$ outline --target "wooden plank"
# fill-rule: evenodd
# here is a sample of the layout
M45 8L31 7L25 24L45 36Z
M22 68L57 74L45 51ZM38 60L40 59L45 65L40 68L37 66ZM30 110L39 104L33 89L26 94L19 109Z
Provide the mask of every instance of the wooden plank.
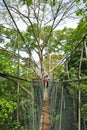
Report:
M46 87L44 93L43 105L42 110L41 121L40 126L40 130L51 130L51 123L49 109L48 98L48 94L47 89Z

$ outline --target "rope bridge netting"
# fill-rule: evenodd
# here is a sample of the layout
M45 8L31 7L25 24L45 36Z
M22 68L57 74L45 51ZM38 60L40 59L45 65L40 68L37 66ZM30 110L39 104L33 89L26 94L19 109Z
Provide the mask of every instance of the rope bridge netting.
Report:
M87 102L87 94L83 91L85 90L81 90L80 94L80 98L81 102L80 103L80 107L79 104L79 81L75 82L76 81L69 82L71 81L65 82L61 81L63 82L51 82L50 81L48 90L49 94L49 100L50 110L52 125L52 130L78 130L78 126L82 130L86 130L87 128L87 120L86 122L84 115L86 116L86 111L85 111L82 109L81 110L80 116L79 113L79 107L82 108L83 105L85 105ZM83 84L83 82L86 86L87 82L87 81L83 81L85 80L81 81L80 86L84 85ZM79 125L79 117L80 119L80 124L81 122L80 127Z
M0 61L1 65L0 72L0 118L1 120L0 125L0 129L3 130L39 130L40 128L40 121L42 109L43 101L43 96L44 92L43 81L38 79L37 79L30 81L20 78L20 68L23 69L22 64L20 67L20 61L19 52L17 56L12 54L14 53L6 53L9 52L4 49L2 47L0 51L4 51L4 52L5 56L2 55L2 52L0 52L3 63L3 65ZM60 60L65 64L62 66L66 67L65 61L68 65L68 67L70 74L67 73L67 69L65 68L67 74L67 78L65 77L64 76L64 80L56 81L55 80L49 81L48 86L49 107L50 107L51 126L51 130L87 130L87 78L87 57L85 58L84 59L85 53L85 51L83 51L84 47L81 43L82 41L75 47L75 49L66 56L65 56L63 60ZM18 73L17 77L4 72L8 69L8 72L15 73L14 69L16 69L18 68L16 75ZM6 63L5 58L7 61L6 56L8 54L8 59L9 61L7 62L8 68L6 67ZM14 60L13 56L15 56L17 61L13 64L15 60ZM83 43L87 35L87 33L83 39ZM73 79L76 78L76 80L69 80L73 78ZM15 65L19 67L14 67ZM80 46L80 49L77 48ZM24 60L26 59L22 59L20 60ZM82 78L79 77L81 76ZM21 80L21 85L20 83ZM27 87L22 87L25 86Z
M84 90L84 89L85 88L81 89L81 85L82 87L84 83L85 87L87 84L87 80L85 79L83 80L75 80L71 81L65 80L67 81L58 81L60 82L54 81L49 81L48 90L49 103L51 122L51 130L78 130L79 124L79 117L81 125L80 123L81 130L85 130L87 129L86 112L87 109L84 109L86 108L87 98L87 94ZM3 105L0 104L0 113L3 110L3 116L6 116L7 113L8 115L9 116L5 118L5 120L2 119L2 121L0 124L0 129L3 130L18 130L16 129L23 130L39 130L40 128L40 119L42 110L43 100L43 94L44 90L42 81L37 79L32 81L33 82L28 83L28 87L27 88L31 91L33 96L29 95L27 92L20 89L20 93L18 94L15 88L16 87L11 81L3 79L1 84L3 84L3 86L4 88L7 84L8 82L8 86L10 86L6 91L6 98L8 93L8 99L5 100L9 100L10 97L11 102L8 102L11 104L6 104L6 108L3 109ZM19 98L18 110L19 122L17 122L17 106L15 109L16 104L14 104L14 108L12 109L15 111L10 112L10 105L15 102L17 102L17 98ZM2 92L3 96L1 96L0 103L2 98L3 100L4 93L3 95L3 91L1 88L1 94ZM80 113L79 112L79 108L81 108ZM79 95L80 97L80 101L79 100ZM11 94L9 93L10 91L11 93ZM5 103L4 100L3 103ZM79 102L80 103L80 107L79 104ZM79 94L80 91L80 96ZM12 94L13 92L13 96ZM13 97L14 95L14 99ZM12 116L11 114L12 112Z
M63 65L64 67L63 73L59 79L49 82L48 92L49 94L49 98L50 112L52 124L52 130L86 130L87 128L87 54L86 56L87 50L86 51L87 47L85 49L87 33L83 38L78 44L75 48L75 49L70 52L69 55L64 58L60 65ZM58 69L57 70L58 72Z
M42 107L43 93L43 85L41 80L34 80L30 82L27 83L27 87L25 89L24 87L19 85L19 93L16 91L18 91L17 84L14 84L14 82L8 79L7 79L0 77L1 80L0 81L1 86L0 93L0 120L1 118L0 125L0 130L39 130L40 124L40 120ZM6 87L5 94L4 91L3 91ZM22 84L25 81L21 81ZM8 88L7 86L8 84ZM6 100L5 98L6 96Z

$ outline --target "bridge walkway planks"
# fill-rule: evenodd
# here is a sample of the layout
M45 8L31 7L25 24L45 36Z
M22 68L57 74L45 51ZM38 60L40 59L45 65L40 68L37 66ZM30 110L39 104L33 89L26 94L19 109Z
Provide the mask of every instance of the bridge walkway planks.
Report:
M42 112L40 126L40 130L51 130L51 124L50 115L49 108L48 97L48 93L47 88L45 88L44 93L43 103Z

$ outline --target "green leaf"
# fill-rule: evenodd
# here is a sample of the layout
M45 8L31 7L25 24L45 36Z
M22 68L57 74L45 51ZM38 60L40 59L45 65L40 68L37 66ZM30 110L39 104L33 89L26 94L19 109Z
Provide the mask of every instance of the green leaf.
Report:
M84 103L81 109L82 113L82 118L87 121L87 103L85 105Z
M32 5L32 0L20 0L19 3L20 1L23 5L26 4L29 6Z
M56 3L55 0L53 0L53 5L54 7Z
M32 5L32 0L28 0L27 3L28 6Z
M77 5L80 1L81 0L76 0L76 3Z
M83 9L80 9L76 11L76 15L79 16L83 14Z
M83 0L83 3L86 3L86 0Z

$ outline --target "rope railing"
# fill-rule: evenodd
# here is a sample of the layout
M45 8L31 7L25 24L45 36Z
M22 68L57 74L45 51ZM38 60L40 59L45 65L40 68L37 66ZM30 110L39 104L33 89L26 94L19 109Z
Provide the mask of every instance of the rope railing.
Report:
M68 61L68 70L65 68L64 72L66 73L66 71L70 74L69 75L65 75L65 77L61 77L61 79L57 79L57 81L53 81L49 82L48 93L49 91L49 100L50 110L52 125L52 129L50 130L86 130L87 128L87 116L86 112L87 108L87 94L86 90L87 84L86 67L84 68L82 68L84 56L83 53L84 46L80 44L83 43L87 36L87 34L85 34L81 41L78 43L74 50L73 50L69 53L68 57L65 57L65 61L63 60L64 61L63 64ZM79 56L77 60L75 58L74 62L78 62L76 64L72 63L72 59L74 54L74 57L76 52L78 55L78 49L79 47L79 55L76 56ZM71 73L70 68L74 67L74 73L75 74ZM86 61L85 59L85 63L86 65ZM86 71L83 71L84 70Z
M23 120L24 121L20 120L22 122L22 126L23 125L25 130L39 130L40 126L40 120L42 108L43 100L43 85L41 80L32 80L32 86L31 90L33 94L34 98L34 100L30 99L28 95L25 94L25 100L27 100L26 104L24 105L27 105L23 107L25 107L25 113L23 113L24 118L22 118Z
M19 97L19 104L15 110L13 112L11 117L10 113L8 116L10 117L7 117L12 119L8 120L6 117L5 121L2 122L4 123L0 123L0 129L5 130L9 130L7 129L11 130L15 129L26 130L39 130L40 126L40 120L42 108L43 100L43 92L44 92L42 80L37 79L33 80L30 82L25 81L27 84L27 86L23 86L22 85L22 81L20 85L20 81L19 83L19 87L20 89L19 92L19 96L17 93L17 84L16 84L13 82L14 76L11 75L13 79L9 79L10 76L8 75L4 75L4 79L2 80L0 80L0 83L2 87L0 91L2 92L3 91L4 87L5 87L9 86L10 83L9 91L6 88L4 95L5 97L5 94L9 93L11 90L11 94L8 94L8 96L7 102L9 103L11 100L11 102L15 103L17 106L16 102L17 104L17 97ZM17 108L19 111L19 123L17 120ZM0 92L1 96L0 102L3 98L2 97L3 97L2 93L1 94ZM1 101L0 103L0 104L2 108ZM21 88L21 86L22 86L24 88ZM23 81L24 82L24 80L20 80ZM10 101L9 100L8 100L10 98ZM6 109L8 109L7 107ZM4 114L3 115L4 117Z
M22 81L28 82L32 82L32 80L28 80L24 78L19 77L6 72L1 72L0 70L0 76L4 78L10 78Z
M33 80L33 84L34 96L34 107L36 112L34 116L35 116L34 122L35 126L35 130L39 130L40 128L40 122L42 109L43 99L44 88L43 85L42 80Z
M76 82L76 80L71 82L66 80L67 81L54 82L56 81L49 82L48 93L49 91L49 100L50 110L52 125L52 129L50 130L66 130L64 129L71 130L78 130L79 126L78 127L79 123L78 122L79 118L78 120L79 104L79 83L78 79ZM80 92L81 100L80 104L81 114L81 122L80 126L81 130L86 130L87 128L87 122L85 118L83 117L85 113L85 110L81 109L83 106L83 105L87 103L87 96L83 89L82 88ZM85 79L81 80L80 85L81 86L82 86L84 82L85 86L87 84L87 80L83 80Z

